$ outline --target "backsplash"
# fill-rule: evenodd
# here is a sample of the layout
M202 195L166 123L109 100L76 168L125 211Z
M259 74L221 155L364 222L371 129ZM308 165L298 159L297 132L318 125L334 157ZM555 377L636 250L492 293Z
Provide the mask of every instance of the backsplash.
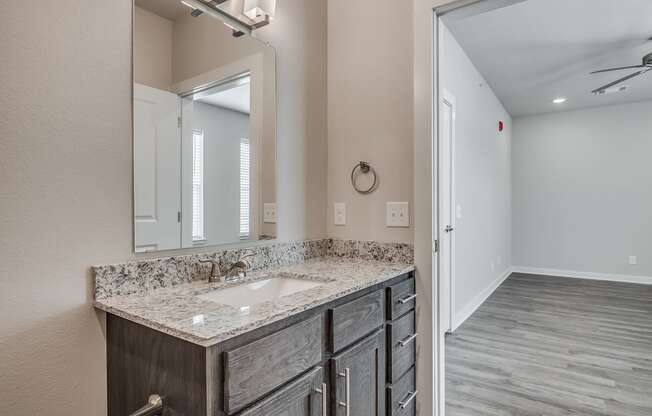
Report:
M113 296L130 294L190 282L197 279L206 279L210 270L210 265L198 261L212 258L223 264L235 261L243 251L252 250L255 254L252 260L252 270L268 267L288 265L319 257L358 258L356 259L412 264L414 259L412 244L330 239L320 239L252 246L250 247L220 250L214 252L157 258L118 264L94 266L94 299L103 299Z

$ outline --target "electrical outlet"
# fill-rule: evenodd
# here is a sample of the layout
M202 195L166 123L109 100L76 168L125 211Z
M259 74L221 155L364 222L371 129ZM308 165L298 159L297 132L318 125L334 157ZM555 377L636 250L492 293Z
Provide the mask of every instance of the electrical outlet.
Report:
M629 264L632 265L637 265L637 256L629 256Z
M409 227L410 224L409 219L409 202L387 202L386 222L386 226L391 227Z
M462 219L462 208L460 204L456 205L456 218L458 219Z
M276 223L277 221L277 216L276 203L264 203L264 223Z
M346 207L345 203L334 203L334 225L346 225Z
M493 273L495 270L495 263L492 261L490 264L490 268Z

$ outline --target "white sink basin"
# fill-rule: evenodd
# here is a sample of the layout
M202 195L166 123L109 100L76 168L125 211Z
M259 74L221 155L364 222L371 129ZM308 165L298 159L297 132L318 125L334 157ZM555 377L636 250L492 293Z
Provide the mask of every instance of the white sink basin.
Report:
M324 282L305 280L284 276L279 276L222 289L215 290L198 296L201 299L231 306L238 308L245 313L250 306L261 303L274 300L291 294L314 288L323 284Z

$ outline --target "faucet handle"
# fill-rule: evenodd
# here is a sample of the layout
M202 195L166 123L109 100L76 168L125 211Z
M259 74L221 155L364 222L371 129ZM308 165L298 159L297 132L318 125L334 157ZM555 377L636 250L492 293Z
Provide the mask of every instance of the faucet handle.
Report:
M246 249L242 254L240 257L240 259L245 259L249 258L254 257L256 253L251 249Z
M219 261L215 259L211 258L207 259L200 259L199 262L202 263L210 263L211 265L211 278L219 277L221 274L221 267Z
M252 263L251 259L257 254L252 250L250 249L246 249L242 254L239 259L239 261L244 263L247 265L247 269L252 267Z

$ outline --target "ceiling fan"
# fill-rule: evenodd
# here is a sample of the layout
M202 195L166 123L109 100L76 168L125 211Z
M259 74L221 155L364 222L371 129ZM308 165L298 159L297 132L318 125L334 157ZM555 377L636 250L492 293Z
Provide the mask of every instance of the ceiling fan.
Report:
M642 65L627 66L605 69L591 72L591 74L601 73L629 69L639 69L638 71L627 76L593 90L592 93L597 95L605 92L609 88L650 71L652 71L652 53L649 53L642 58Z

